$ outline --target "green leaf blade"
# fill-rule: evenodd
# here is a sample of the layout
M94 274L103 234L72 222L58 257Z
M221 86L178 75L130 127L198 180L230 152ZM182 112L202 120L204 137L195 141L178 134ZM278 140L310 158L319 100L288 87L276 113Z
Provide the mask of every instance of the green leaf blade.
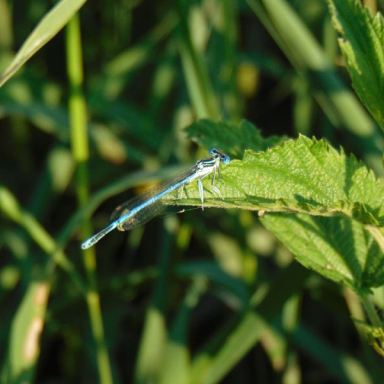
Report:
M266 216L262 221L266 228L272 231L287 247L290 251L294 253L298 261L306 267L315 271L327 278L344 284L358 292L365 293L370 287L384 285L384 259L377 244L360 223L343 217L324 218L320 217L311 217L307 215L290 215L276 214Z
M82 7L86 0L61 0L40 22L24 43L14 58L0 78L0 88L4 85L31 57L49 41L63 28L77 11Z
M38 360L40 353L40 339L45 323L45 317L47 304L50 292L50 284L46 281L42 280L32 282L28 288L25 294L14 318L11 329L8 354L8 358L5 365L3 375L7 383L11 383L32 382L36 372Z
M384 20L380 12L374 17L370 12L370 10L364 7L357 0L328 0L333 22L335 29L343 36L339 40L339 44L346 62L348 70L352 79L352 83L355 90L361 100L380 125L384 130L384 96L383 92L384 88L383 74L384 70Z

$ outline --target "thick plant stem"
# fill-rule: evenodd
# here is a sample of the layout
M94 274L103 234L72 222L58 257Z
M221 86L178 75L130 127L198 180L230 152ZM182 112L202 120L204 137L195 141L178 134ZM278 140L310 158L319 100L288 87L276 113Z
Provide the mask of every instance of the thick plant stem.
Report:
M88 167L89 148L87 132L87 126L86 105L84 96L82 91L83 79L81 40L80 31L80 22L77 14L68 24L66 31L67 61L68 75L70 86L70 92L69 107L72 153L76 163L77 168L76 173L76 189L79 208L86 204L89 196ZM88 249L84 254L84 263L87 277L88 289L86 296L87 305L90 316L91 326L93 336L96 346L96 352L100 382L104 384L112 383L112 374L104 334L104 330L99 297L96 281L96 261L94 249ZM91 231L90 222L84 222L81 229L83 238L89 237Z

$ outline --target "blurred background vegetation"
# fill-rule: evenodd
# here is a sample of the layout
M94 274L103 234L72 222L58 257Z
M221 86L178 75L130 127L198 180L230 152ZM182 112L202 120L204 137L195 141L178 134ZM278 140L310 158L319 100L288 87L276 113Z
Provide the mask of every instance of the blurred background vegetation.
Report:
M324 139L363 160L382 177L383 138L380 130L352 92L325 0L171 1L117 0L113 2L87 2L70 24L45 46L0 90L0 204L2 208L0 240L0 354L3 382L68 383L72 382L171 383L382 383L384 379L383 358L376 354L351 318L365 319L361 304L351 291L324 279L295 263L293 256L259 222L255 213L212 209L191 211L158 219L128 233L113 233L84 254L79 245L85 237L106 225L114 208L152 183L166 178L208 153L191 142L183 128L200 118L238 122L245 118L261 128L264 136L277 135L296 137L299 133ZM0 0L0 65L3 71L36 25L55 4L36 0L14 2ZM377 307L384 309L383 287L374 292ZM381 2L366 2L380 10Z

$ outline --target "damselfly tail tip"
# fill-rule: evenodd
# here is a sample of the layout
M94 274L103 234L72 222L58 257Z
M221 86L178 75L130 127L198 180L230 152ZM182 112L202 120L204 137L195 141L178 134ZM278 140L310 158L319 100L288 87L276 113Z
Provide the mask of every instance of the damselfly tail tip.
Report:
M82 243L81 248L84 250L89 248L95 244L107 234L117 227L119 223L119 220L113 221L110 225L91 237L86 240Z
M89 248L93 245L91 244L90 243L88 240L86 241L81 244L81 248L84 250Z

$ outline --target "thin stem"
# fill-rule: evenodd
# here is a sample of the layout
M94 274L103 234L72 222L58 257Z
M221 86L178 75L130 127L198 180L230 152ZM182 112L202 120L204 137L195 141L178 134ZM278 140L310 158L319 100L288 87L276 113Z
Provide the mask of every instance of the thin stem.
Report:
M82 89L83 83L83 69L80 28L80 23L78 15L75 15L66 28L67 66L70 89L69 107L71 140L72 153L76 163L77 168L76 173L76 189L79 208L85 205L89 197L88 166L87 162L89 157L89 146L87 132L87 127L86 104ZM101 383L106 384L113 383L109 358L105 341L104 330L99 297L96 280L96 259L94 249L89 249L84 252L84 263L87 277L88 289L86 300L90 317L92 332L96 346L98 366ZM89 221L85 221L82 226L81 230L83 239L87 237L91 234L91 227Z

